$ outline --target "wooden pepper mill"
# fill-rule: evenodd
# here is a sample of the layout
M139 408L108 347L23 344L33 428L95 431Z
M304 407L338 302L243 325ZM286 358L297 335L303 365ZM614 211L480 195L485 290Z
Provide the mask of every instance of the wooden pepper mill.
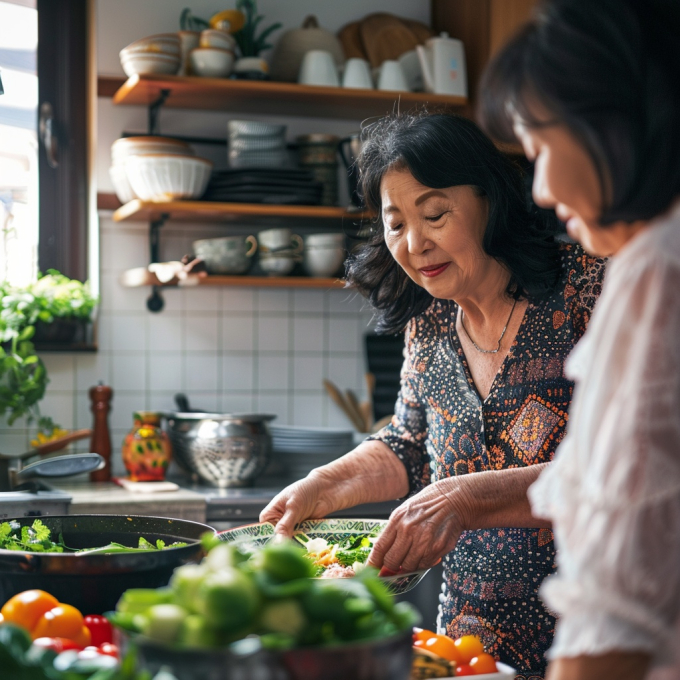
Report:
M111 387L105 385L101 382L89 390L89 395L91 402L91 410L94 415L93 431L90 448L91 452L97 453L104 458L105 464L103 468L90 473L90 480L94 482L105 482L111 480L111 440L108 422L108 416L111 407L110 403L113 396L113 391Z

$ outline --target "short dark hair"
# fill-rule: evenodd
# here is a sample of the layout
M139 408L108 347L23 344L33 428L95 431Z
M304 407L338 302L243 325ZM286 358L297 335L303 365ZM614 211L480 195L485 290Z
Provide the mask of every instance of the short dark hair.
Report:
M537 6L533 19L492 59L482 79L478 117L485 130L499 140L508 141L514 138L511 117L514 112L531 127L562 123L574 134L589 154L597 170L605 202L599 222L604 225L619 221L647 220L665 212L680 192L680 2L672 0L549 0ZM536 104L547 110L550 121L541 120Z
M351 255L347 264L347 280L367 299L378 313L377 331L387 333L397 333L404 329L409 320L425 311L434 299L427 291L413 282L394 259L385 244L381 210L381 181L387 170L405 168L424 186L437 189L463 185L471 186L488 200L488 221L483 240L484 252L506 266L512 275L506 292L511 296L540 299L553 290L559 277L559 248L552 233L528 202L519 166L502 154L471 120L455 115L419 112L387 116L364 128L362 132L362 149L359 160L361 190L368 208L377 214L371 238Z

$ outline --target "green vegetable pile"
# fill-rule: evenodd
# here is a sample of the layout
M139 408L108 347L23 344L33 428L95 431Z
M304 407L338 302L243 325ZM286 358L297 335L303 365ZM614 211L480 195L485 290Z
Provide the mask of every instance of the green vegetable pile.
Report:
M39 519L35 519L31 526L22 526L17 520L0 523L0 549L27 552L58 553L97 554L129 553L170 548L181 547L188 544L178 541L167 546L163 540L158 539L154 545L144 538L140 537L136 548L113 542L105 546L82 549L76 549L70 548L64 544L63 536L60 534L58 542L54 542L51 538L51 530Z
M261 645L268 649L286 649L383 638L411 628L419 617L408 603L396 603L373 569L367 567L354 579L316 580L314 565L294 542L272 543L252 553L236 545L217 542L200 565L184 565L176 569L168 587L155 590L133 589L124 593L110 619L115 625L163 644L187 648L221 648L253 635L259 637Z
M370 534L351 534L339 543L331 544L322 538L311 539L303 532L296 533L293 538L305 548L308 557L314 564L315 576L321 576L326 569L334 563L344 567L351 567L358 571L367 561L371 551L373 543L380 533L381 528L377 528Z

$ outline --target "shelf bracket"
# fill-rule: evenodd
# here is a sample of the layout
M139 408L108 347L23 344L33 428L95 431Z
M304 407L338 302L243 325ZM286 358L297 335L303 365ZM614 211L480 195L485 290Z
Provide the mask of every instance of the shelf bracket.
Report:
M169 218L169 214L164 213L156 220L150 221L149 230L149 241L150 263L155 263L160 261L159 245L160 243L160 230ZM156 313L162 311L164 305L164 301L161 295L159 286L152 286L152 292L146 303L148 310Z
M158 134L158 121L160 110L164 104L172 90L164 88L160 92L158 99L148 106L148 134L152 136Z

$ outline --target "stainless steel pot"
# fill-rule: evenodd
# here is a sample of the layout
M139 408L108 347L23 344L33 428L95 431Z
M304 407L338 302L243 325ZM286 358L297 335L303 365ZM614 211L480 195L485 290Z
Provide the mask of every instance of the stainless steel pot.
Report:
M277 416L262 414L223 414L192 412L172 412L165 414L174 457L179 466L194 477L218 487L231 487L248 486L265 468L272 450L272 438L267 423Z

